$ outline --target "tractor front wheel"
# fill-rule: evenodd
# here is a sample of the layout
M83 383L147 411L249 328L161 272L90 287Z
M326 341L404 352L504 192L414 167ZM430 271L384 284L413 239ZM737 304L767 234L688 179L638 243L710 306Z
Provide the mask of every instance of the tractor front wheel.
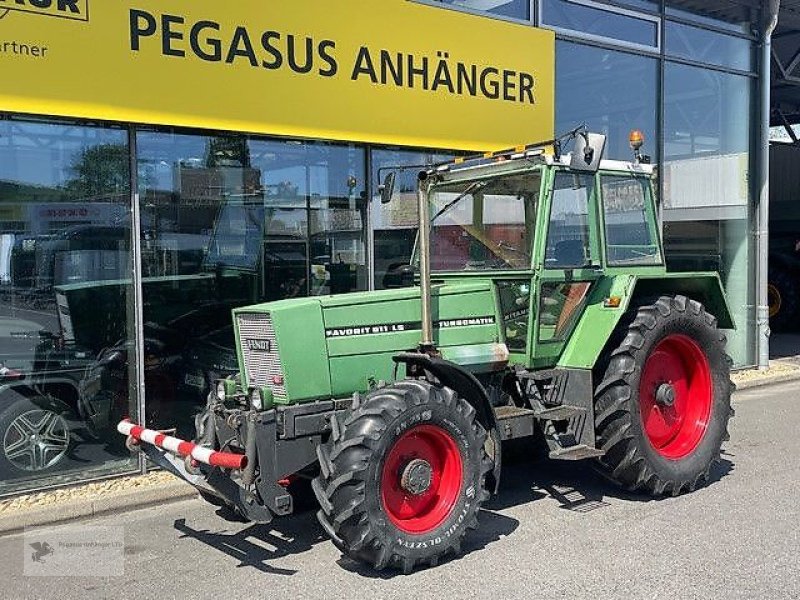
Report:
M628 490L642 490L656 496L692 491L707 481L712 466L719 460L721 444L727 437L727 427L731 412L730 358L725 354L725 338L717 328L716 320L700 303L682 296L664 296L651 305L640 307L631 321L619 331L620 345L608 349L603 361L605 371L595 393L596 430L598 447L606 452L598 462L603 473Z
M462 539L468 530L476 527L479 508L488 497L485 480L491 464L485 449L486 431L476 420L474 408L452 390L420 380L405 380L373 391L363 398L356 396L351 411L333 418L331 440L319 449L320 475L312 484L321 508L318 517L323 527L342 552L379 570L388 567L400 568L408 574L417 564L435 565L447 554L459 552Z

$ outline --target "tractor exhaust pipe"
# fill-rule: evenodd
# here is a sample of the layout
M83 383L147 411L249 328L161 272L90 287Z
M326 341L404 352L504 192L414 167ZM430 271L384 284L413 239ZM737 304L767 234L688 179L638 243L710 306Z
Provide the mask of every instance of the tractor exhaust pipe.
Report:
M430 181L430 171L421 171L418 176L418 186L417 193L419 220L419 229L418 242L419 246L421 311L421 319L422 337L419 348L420 352L430 354L435 352L435 344L433 338L433 326L431 310L430 242L430 231L431 223L428 202L428 193Z

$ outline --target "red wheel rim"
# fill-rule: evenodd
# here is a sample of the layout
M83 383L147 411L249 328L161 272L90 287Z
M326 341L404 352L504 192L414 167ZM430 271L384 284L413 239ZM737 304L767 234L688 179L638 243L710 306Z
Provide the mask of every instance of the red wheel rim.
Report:
M452 512L461 490L463 475L463 464L460 451L453 437L446 431L435 425L426 424L416 426L405 432L394 444L384 462L381 480L381 497L384 510L392 523L402 531L412 534L422 534L432 531L442 524ZM409 477L417 486L409 484Z
M695 450L707 430L712 407L712 384L711 373L707 357L695 341L685 335L671 335L660 341L645 363L640 381L639 398L641 416L647 438L655 450L663 457L674 460L685 458Z

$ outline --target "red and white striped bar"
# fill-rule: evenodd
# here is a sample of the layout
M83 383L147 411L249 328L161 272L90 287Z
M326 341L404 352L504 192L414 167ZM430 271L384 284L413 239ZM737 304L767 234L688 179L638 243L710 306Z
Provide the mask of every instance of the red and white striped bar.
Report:
M142 427L133 423L128 419L123 419L117 426L119 433L129 436L135 440L151 444L157 447L182 457L188 457L208 465L224 468L241 470L248 464L246 455L227 452L215 451L181 439L166 435L160 432Z

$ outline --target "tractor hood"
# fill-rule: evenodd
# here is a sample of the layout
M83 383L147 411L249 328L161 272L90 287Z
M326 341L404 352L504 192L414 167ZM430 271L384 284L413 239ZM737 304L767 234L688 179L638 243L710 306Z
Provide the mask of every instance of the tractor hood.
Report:
M240 308L233 311L239 360L244 383L249 387L269 387L276 403L285 404L348 395L354 390L366 391L373 382L395 379L393 356L400 352L416 349L420 341L421 327L419 287L346 294L327 297L293 299ZM500 338L494 290L490 281L450 282L433 285L432 306L435 340L444 357L473 371L480 372L504 368L508 359L508 351Z

